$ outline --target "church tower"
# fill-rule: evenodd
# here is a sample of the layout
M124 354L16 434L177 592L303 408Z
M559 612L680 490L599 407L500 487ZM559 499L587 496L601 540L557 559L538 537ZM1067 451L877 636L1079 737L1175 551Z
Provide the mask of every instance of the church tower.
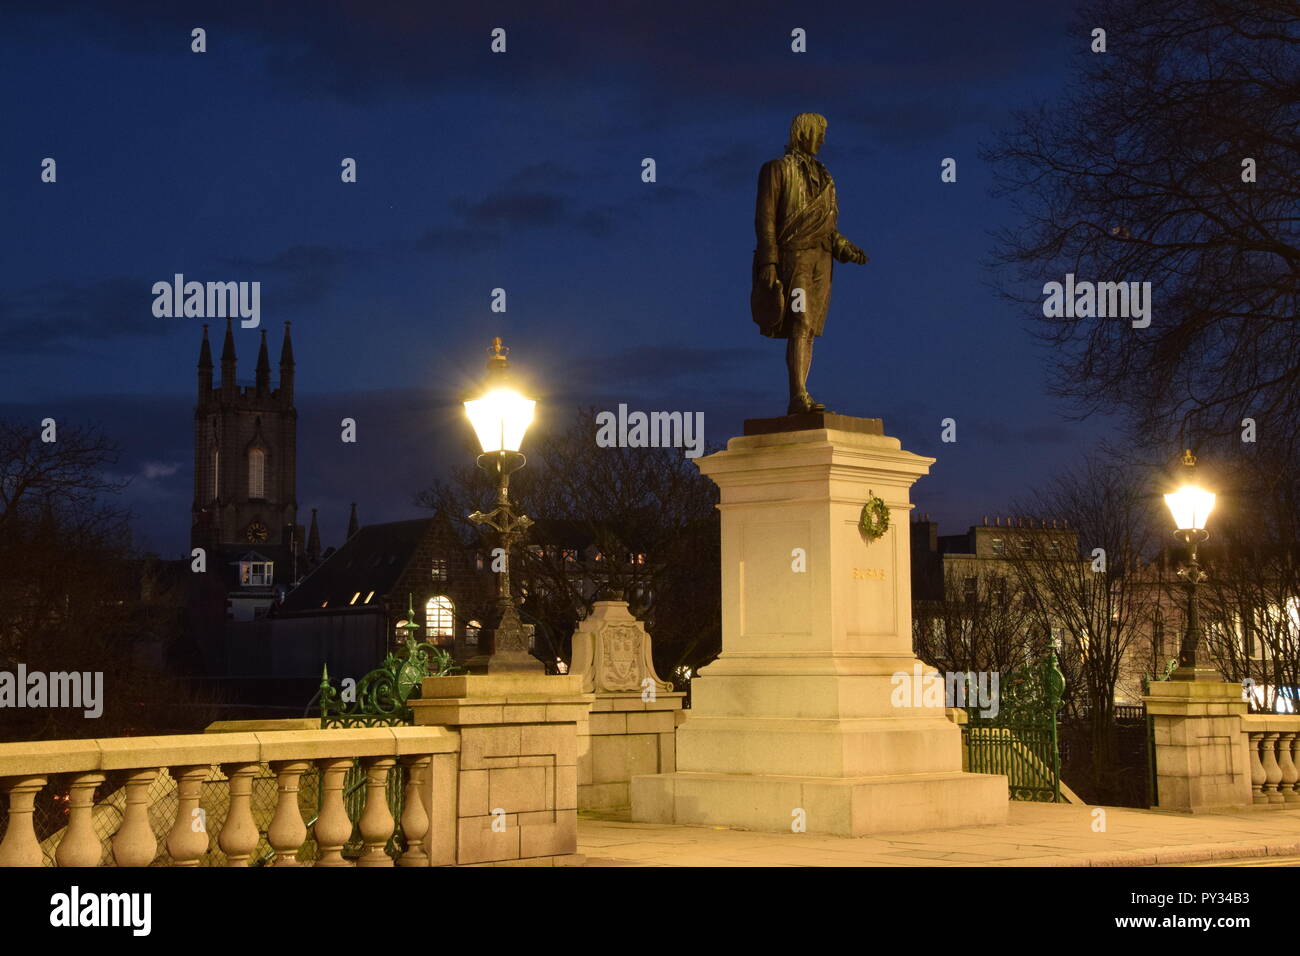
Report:
M294 360L289 326L286 322L280 357L278 387L272 389L266 332L262 331L253 385L239 385L236 380L236 352L231 319L227 320L221 357L219 385L214 386L212 356L205 324L199 353L194 428L195 459L191 546L207 548L211 561L215 552L254 551L275 557L284 570L276 575L277 580L291 580L292 569L303 549L301 529L296 525L296 409L294 403Z

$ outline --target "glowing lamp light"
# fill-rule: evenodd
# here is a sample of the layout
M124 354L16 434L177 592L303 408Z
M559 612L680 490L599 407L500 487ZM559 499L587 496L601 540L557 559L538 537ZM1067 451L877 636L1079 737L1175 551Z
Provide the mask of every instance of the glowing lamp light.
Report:
M1186 485L1175 492L1164 494L1164 499L1173 517L1177 529L1181 531L1203 531L1215 503L1216 495L1194 485Z
M526 432L533 420L536 402L507 387L496 387L481 397L464 403L469 418L485 454L505 451L518 452Z

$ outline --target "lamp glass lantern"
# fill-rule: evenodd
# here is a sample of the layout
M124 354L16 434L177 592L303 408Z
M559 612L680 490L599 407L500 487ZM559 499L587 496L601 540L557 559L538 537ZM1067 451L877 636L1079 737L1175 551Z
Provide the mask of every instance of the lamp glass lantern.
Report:
M1163 495L1164 499L1173 517L1177 530L1188 532L1200 532L1205 530L1206 523L1215 503L1216 495L1194 484L1185 484L1176 491Z
M534 418L536 402L525 397L511 387L504 385L496 385L479 398L464 402L465 408L484 453L518 452L526 432Z

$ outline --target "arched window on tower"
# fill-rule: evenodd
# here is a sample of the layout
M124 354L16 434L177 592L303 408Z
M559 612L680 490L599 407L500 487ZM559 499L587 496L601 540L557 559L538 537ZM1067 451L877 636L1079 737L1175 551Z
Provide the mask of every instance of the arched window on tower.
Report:
M211 482L212 494L211 498L216 499L220 497L220 460L219 449L214 449L212 456L212 480Z
M428 598L426 605L426 639L436 644L446 643L451 641L454 637L454 605L450 598L443 595Z
M249 484L249 497L255 499L265 498L265 452L257 447L249 450L248 466Z

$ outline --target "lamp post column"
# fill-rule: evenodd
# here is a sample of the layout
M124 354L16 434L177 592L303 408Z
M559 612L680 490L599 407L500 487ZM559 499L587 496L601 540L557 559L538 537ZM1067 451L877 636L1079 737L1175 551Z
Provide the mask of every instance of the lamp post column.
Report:
M1179 655L1179 666L1171 676L1171 680L1223 681L1218 671L1207 663L1202 647L1202 631L1199 619L1198 586L1207 578L1200 565L1197 554L1198 538L1204 535L1203 531L1184 531L1179 534L1190 547L1188 563L1177 572L1184 579L1187 598L1186 623Z
M469 516L470 520L493 530L499 543L499 554L493 555L493 564L500 562L497 581L496 624L492 633L492 648L486 660L486 673L529 672L544 671L544 667L529 651L527 636L513 597L510 579L510 555L513 544L533 522L528 516L517 514L509 498L508 487L509 475L524 464L524 456L516 452L501 451L479 455L478 463L482 470L497 477L497 496L495 508L489 512L475 512ZM481 659L475 662L480 668L483 664Z

